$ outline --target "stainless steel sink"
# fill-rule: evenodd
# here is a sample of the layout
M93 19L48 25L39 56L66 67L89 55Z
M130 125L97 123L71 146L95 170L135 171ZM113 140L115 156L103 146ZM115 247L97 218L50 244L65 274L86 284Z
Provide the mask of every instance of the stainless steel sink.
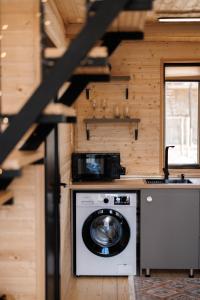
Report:
M192 184L191 180L187 179L182 179L176 178L178 179L165 179L167 180L163 179L145 179L146 183L149 184Z

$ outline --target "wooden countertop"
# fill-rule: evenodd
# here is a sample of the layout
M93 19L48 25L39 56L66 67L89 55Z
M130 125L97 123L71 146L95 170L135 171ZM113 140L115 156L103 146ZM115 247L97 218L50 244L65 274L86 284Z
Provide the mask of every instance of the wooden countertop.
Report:
M147 184L144 179L123 179L115 180L111 182L92 182L76 183L72 183L69 187L70 189L75 190L113 190L111 189L118 190L129 190L150 189L200 189L200 178L189 178L192 182L192 184Z

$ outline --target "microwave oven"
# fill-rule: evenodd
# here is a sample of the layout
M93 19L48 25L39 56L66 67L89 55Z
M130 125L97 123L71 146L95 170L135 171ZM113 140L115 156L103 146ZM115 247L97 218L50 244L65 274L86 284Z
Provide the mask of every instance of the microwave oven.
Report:
M110 181L114 179L119 179L121 175L125 175L125 169L120 164L120 153L72 153L72 182L97 181Z

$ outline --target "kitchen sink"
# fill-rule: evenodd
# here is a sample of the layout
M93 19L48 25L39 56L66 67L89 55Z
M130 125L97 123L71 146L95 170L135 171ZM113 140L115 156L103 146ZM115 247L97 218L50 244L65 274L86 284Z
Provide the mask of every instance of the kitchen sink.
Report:
M182 179L176 178L178 179L145 179L146 183L149 184L192 184L191 180L187 179Z

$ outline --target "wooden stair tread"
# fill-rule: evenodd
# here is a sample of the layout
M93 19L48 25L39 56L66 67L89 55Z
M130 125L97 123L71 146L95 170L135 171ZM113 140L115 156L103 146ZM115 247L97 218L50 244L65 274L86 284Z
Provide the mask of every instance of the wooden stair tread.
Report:
M21 169L21 168L34 162L43 158L44 156L43 151L25 151L13 150L13 151L6 159L2 165L2 169L6 170L17 169Z
M49 117L58 116L63 116L67 118L75 118L76 116L76 112L74 108L73 107L69 107L63 104L59 103L50 103L44 110L42 114L40 115L45 116L51 116ZM24 135L17 145L16 148L16 149L20 149L28 139L34 132L38 125L36 124L38 123L34 123ZM7 120L5 124L4 125L4 121L2 122L3 124L2 129L5 130L8 125ZM7 114L5 114L5 119L7 119L12 115ZM56 122L61 122L61 120L57 120Z
M107 65L103 66L92 66L85 65L87 66L80 66L75 70L74 74L78 75L83 74L87 74L85 75L92 74L109 74L110 72L110 70L108 66ZM87 57L90 58L94 59L97 58L105 58L105 60L108 56L107 48L105 47L94 47L89 53ZM61 57L66 50L66 48L46 48L45 51L45 58L57 59L57 58Z
M74 117L76 116L76 112L74 108L72 107L67 107L66 105L59 103L51 103L44 109L43 114L48 115L63 115L67 117Z
M13 198L13 193L10 191L4 190L6 191L0 191L0 205L2 205L8 201L9 200ZM1 295L0 297L2 297Z
M58 58L63 55L66 50L66 48L56 48L52 47L50 48L46 48L45 51L45 58L49 58L54 59ZM106 58L108 56L107 49L106 47L95 47L89 52L88 57L93 58Z
M73 107L69 107L61 103L50 103L44 110L41 115L46 115L44 116L53 115L63 115L67 117L74 117L76 116L76 112L74 108ZM4 117L8 116L8 117L14 115L14 113L18 113L18 111L14 112L12 112L12 115L8 112L8 113L4 111L2 115L6 116ZM4 120L2 123L4 124Z

